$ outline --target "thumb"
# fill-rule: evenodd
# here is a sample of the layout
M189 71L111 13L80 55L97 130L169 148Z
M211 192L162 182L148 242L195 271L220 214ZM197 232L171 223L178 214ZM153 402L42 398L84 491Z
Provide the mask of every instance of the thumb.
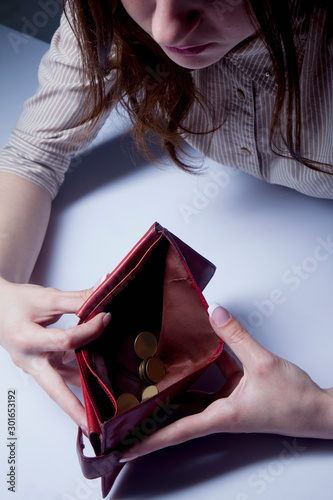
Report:
M256 342L236 318L235 318L224 308L217 303L214 303L209 306L208 311L211 325L216 333L231 349L245 367L250 368L256 364L258 359L266 352L266 349Z

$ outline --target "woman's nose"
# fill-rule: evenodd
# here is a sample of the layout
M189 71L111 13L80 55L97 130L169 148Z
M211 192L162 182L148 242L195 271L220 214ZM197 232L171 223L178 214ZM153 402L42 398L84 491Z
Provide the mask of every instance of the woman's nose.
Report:
M156 0L155 9L152 16L152 25L151 29L154 40L161 45L167 45L174 46L181 45L184 40L185 43L189 36L196 28L200 22L200 14L199 10L193 7L194 2L189 0Z

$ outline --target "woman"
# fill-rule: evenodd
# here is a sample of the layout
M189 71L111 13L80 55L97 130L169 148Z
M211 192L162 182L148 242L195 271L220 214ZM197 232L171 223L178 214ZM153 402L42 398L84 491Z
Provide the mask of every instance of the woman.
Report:
M206 155L274 183L284 184L312 196L333 198L332 142L332 8L329 1L242 0L128 0L108 2L68 0L61 24L53 39L50 50L41 63L39 91L26 104L24 112L1 156L0 238L1 342L16 364L32 375L54 400L82 427L87 427L84 409L65 383L75 383L78 374L65 364L74 349L97 337L111 318L101 313L88 323L65 330L44 327L55 322L61 314L75 312L91 291L65 292L24 284L28 281L45 234L52 200L59 188L72 155L92 140L115 104L121 103L131 115L138 142L144 145L144 135L147 130L153 131L179 168L190 169L181 153L181 141L185 139ZM218 431L243 432L270 432L299 436L333 438L333 389L322 390L299 368L267 351L256 342L225 309L213 306L210 310L213 329L233 350L243 364L243 371L233 357L225 353L222 362L227 382L216 400L202 413L179 421L149 437L123 456L124 462L164 446ZM258 416L258 406L264 409Z

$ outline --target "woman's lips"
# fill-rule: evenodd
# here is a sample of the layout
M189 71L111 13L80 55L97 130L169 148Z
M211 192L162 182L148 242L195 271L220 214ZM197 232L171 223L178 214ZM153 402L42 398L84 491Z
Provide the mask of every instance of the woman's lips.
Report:
M202 45L182 46L169 46L165 45L164 47L169 51L175 53L183 55L196 55L204 51L210 44L200 44Z

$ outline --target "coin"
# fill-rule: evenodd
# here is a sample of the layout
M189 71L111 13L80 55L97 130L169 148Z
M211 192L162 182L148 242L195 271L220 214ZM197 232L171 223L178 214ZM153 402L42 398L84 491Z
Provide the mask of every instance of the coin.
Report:
M152 357L147 359L144 365L144 375L146 379L151 383L149 384L155 384L159 382L164 378L165 374L165 368L164 364L159 358L155 357Z
M145 366L147 362L150 358L147 358L141 362L139 368L139 374L140 378L145 384L149 385L152 383L147 379L146 374Z
M159 391L155 385L150 385L143 390L142 395L142 401L143 401L152 397L158 394Z
M134 344L134 349L137 355L143 360L147 358L155 355L157 348L158 343L156 338L154 334L148 331L142 331L136 338Z
M122 393L117 399L117 414L119 414L139 404L139 402L137 398L133 395L129 393Z

